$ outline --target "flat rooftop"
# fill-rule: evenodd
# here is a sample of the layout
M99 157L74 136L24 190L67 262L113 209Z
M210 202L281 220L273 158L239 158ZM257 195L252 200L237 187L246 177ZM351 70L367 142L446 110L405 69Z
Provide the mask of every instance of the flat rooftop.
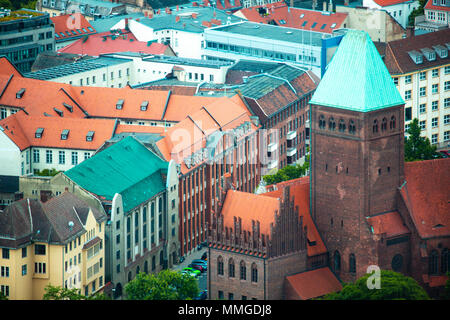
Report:
M100 57L87 60L82 60L78 62L61 65L24 74L25 77L30 78L42 80L47 80L69 75L83 72L100 68L124 63L131 61L131 59L116 58L108 57Z
M205 34L208 34L208 31L216 31L252 37L263 38L269 40L277 40L287 42L302 44L311 44L314 46L321 46L321 39L334 37L333 35L313 31L303 30L293 28L283 27L265 24L246 21L232 24L215 27L205 31Z

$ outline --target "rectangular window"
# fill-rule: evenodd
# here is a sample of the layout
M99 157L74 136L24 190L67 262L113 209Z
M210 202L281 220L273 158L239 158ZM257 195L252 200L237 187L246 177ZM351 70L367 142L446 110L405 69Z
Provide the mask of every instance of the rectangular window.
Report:
M52 150L46 150L46 163L48 164L52 164Z
M5 248L3 248L2 251L2 258L5 259L9 259L10 255L10 253L9 249Z
M65 164L65 151L59 151L59 164Z
M394 84L397 85L398 85L398 77L394 77L393 80Z
M27 265L25 264L26 265L22 265L22 276L25 276L27 273Z
M439 90L438 84L433 84L432 87L432 94L437 94Z
M438 143L438 134L432 134L432 136L431 143L434 144Z
M0 271L0 276L3 277L9 277L9 267L5 266L1 266Z
M432 77L438 77L439 75L439 69L433 69L432 72Z
M422 87L420 88L419 89L419 96L421 97L425 97L426 95L426 87Z
M85 152L84 155L84 160L86 160L90 158L90 153L89 152Z
M419 127L420 125L421 130L425 130L426 128L426 120L421 120L423 121L419 121Z
M444 101L444 108L449 108L450 106L450 98L445 98Z
M39 163L40 161L40 153L39 153L40 151L36 149L34 149L33 152L33 163Z
M406 76L405 77L405 84L410 84L411 82L412 76L410 75Z
M434 128L438 127L438 119L439 119L438 117L434 117L431 122L432 128Z
M426 111L426 104L420 104L419 107L419 113L425 113Z
M444 84L444 90L446 91L450 90L450 81L446 81Z
M450 124L450 115L448 114L446 115L444 115L444 125Z
M438 101L432 101L432 111L438 111Z
M406 100L410 100L411 98L411 90L406 90L404 95L404 99Z
M426 72L420 72L419 75L419 79L422 80L426 80Z
M450 141L450 131L445 131L444 134L444 141Z
M27 256L27 247L23 247L25 248L22 248L22 258L28 257Z
M72 152L72 165L77 165L78 163L78 152Z
M35 255L45 255L46 253L46 246L44 245L35 244Z

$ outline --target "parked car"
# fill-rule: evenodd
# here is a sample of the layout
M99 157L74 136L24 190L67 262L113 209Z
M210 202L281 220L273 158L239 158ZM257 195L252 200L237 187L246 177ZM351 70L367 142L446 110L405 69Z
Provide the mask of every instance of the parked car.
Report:
M179 259L179 263L185 262L183 261L185 260L184 256L181 256Z
M189 272L196 277L200 275L202 273L199 270L191 268L192 267L186 267L182 269L184 270L182 271L186 271Z
M441 150L438 152L440 152L443 158L449 158L450 156L450 151L448 150Z
M190 263L204 266L207 266L208 262L207 264L207 261L200 259L195 259Z
M204 291L201 291L197 297L193 299L196 300L206 300L207 298L207 293L208 291L206 290L202 290Z
M204 252L201 258L203 260L207 260L207 252Z
M191 264L188 265L188 267L198 270L203 273L205 271L206 271L204 267L202 265L196 264L191 263Z

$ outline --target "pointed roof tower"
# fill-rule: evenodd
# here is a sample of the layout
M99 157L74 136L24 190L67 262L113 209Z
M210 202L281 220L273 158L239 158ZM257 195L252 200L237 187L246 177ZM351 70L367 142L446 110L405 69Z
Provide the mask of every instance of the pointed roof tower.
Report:
M402 104L405 102L400 95L390 75L375 46L369 36L365 31L353 30L349 30L344 37L327 68L327 70L313 96L310 103L318 105L338 108L361 112L368 112Z

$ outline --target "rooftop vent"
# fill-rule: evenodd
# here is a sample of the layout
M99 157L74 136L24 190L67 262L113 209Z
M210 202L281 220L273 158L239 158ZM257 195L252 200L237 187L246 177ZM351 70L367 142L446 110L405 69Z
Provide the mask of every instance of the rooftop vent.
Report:
M421 50L421 51L428 61L432 61L436 60L436 52L433 50L429 48L424 48L419 50Z
M66 129L64 129L61 134L61 140L67 140L70 130Z
M116 109L121 110L123 107L124 101L123 99L119 99L117 103L116 104Z
M73 221L69 221L68 224L69 231L70 230L72 230L74 226L74 222Z
M18 99L21 99L23 95L25 92L25 88L20 89L16 94L16 98Z
M72 113L73 111L73 107L70 105L66 103L63 103L63 105L66 109Z
M416 64L420 64L423 63L423 55L419 52L415 50L411 51L408 52L408 53L411 58Z
M93 137L95 133L95 131L89 131L86 136L86 141L87 141L91 142L93 139Z
M56 113L61 117L63 117L63 111L59 109L55 108L53 108Z
M448 55L448 51L447 47L446 47L442 45L435 45L437 46L433 46L433 48L437 54L440 58L446 58Z
M148 103L149 103L148 101L144 101L142 102L140 107L141 111L146 111L148 107Z
M35 133L35 138L41 138L44 130L44 128L38 128Z

